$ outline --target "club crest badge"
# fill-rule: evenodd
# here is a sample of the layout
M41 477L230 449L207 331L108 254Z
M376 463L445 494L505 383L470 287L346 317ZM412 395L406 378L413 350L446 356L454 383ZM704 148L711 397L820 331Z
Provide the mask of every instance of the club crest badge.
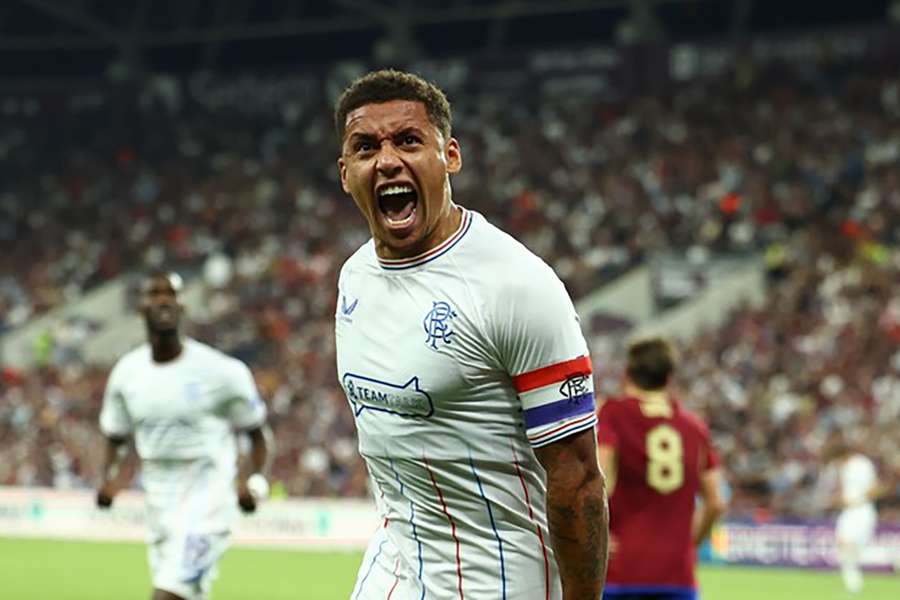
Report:
M563 397L573 404L579 404L584 400L592 396L591 390L588 385L589 381L588 376L583 374L575 374L568 377L562 384L559 389Z
M457 317L457 313L453 310L448 302L444 301L434 301L431 309L426 315L423 321L423 328L427 336L425 344L433 350L438 350L440 344L448 344L452 343L451 338L455 335L452 326L452 320Z

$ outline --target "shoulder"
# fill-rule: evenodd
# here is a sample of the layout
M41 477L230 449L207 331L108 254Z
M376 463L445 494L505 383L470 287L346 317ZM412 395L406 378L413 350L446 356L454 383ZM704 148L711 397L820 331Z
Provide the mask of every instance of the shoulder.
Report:
M565 287L554 271L546 262L509 234L492 224L478 213L472 211L471 243L467 245L465 254L467 263L467 272L481 272L481 278L501 303L518 298L539 301L546 300L546 294L555 290L565 293ZM543 294L543 298L536 297L535 294Z
M706 430L707 428L706 423L701 416L692 410L684 406L680 399L670 395L670 401L677 411L678 417L680 419L689 426L694 428Z
M605 417L607 418L614 415L619 414L626 409L627 401L628 399L614 396L604 398L598 412L601 418Z
M698 427L703 429L707 428L705 421L695 412L682 406L681 404L678 404L679 411L683 419L694 427Z
M875 469L874 464L867 456L860 454L854 454L848 461L848 467L856 471L874 471Z
M709 429L704 419L702 418L695 412L685 408L679 403L677 405L679 418L689 429L695 432L700 436L705 438L709 437Z
M370 239L356 250L352 255L345 260L340 270L340 279L342 279L347 275L364 270L373 266L377 266L377 262L374 247L374 241Z
M512 285L524 285L534 278L547 278L559 281L553 269L541 258L530 250L522 243L511 235L492 224L478 213L473 213L473 240L481 262L486 265L497 269L499 280ZM526 274L532 277L521 277Z
M110 371L109 379L111 380L126 376L144 367L149 364L150 348L148 343L144 343L129 351L118 359Z
M186 348L189 352L188 359L201 365L201 366L214 372L226 373L241 372L248 369L245 363L238 359L229 355L224 352L209 345L193 339L186 339L185 344Z

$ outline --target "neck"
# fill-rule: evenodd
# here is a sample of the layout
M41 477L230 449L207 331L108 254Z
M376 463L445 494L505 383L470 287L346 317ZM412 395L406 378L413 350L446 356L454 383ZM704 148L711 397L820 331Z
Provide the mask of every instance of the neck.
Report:
M404 251L399 252L391 248L376 238L375 243L376 254L383 259L400 259L414 257L424 253L438 246L454 234L459 227L462 220L462 210L451 201L444 208L433 230L425 235L421 242Z
M636 398L641 402L656 404L670 403L669 394L666 389L650 390L646 390L638 387L628 382L624 387L625 395Z
M172 331L160 332L151 332L149 335L153 358L154 362L161 363L169 362L179 357L183 350L183 345L180 334L177 330Z
M668 418L672 417L673 411L673 406L665 389L661 390L645 390L632 385L626 385L625 390L627 395L638 399L641 412L648 418Z
M423 253L436 247L452 236L460 226L462 221L462 209L449 200L445 206L440 219L433 232L426 244L427 247L422 250Z

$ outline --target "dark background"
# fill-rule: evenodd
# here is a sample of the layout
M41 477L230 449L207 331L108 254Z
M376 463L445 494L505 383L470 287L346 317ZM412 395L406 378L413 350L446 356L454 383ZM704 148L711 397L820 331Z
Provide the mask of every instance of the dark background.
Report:
M229 70L301 67L347 58L369 57L376 62L392 63L464 53L488 55L538 47L676 42L682 39L740 40L764 32L796 33L804 31L873 26L897 21L890 16L900 12L900 4L890 0L825 1L795 0L351 0L325 1L279 0L7 0L0 4L0 83L19 83L49 78L98 77L126 64L131 71L193 72L199 70Z

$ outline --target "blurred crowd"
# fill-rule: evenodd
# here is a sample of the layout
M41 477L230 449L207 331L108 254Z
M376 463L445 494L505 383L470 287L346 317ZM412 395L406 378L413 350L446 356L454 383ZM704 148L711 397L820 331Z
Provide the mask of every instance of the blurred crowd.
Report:
M684 341L677 392L708 419L730 482L733 514L808 516L824 508L829 492L821 485L825 447L838 432L872 455L897 496L900 450L900 78L873 68L766 68L744 65L741 74L683 83L665 93L610 100L580 94L541 94L539 86L504 95L465 83L463 62L447 87L454 110L454 133L461 141L465 167L453 181L454 198L516 236L555 268L574 297L580 298L657 252L672 251L699 258L724 253L759 253L765 257L770 287L764 308L738 310L724 326ZM367 494L365 471L357 455L353 419L335 379L333 334L336 277L342 261L369 237L363 221L339 186L330 109L340 72L295 79L253 79L192 85L159 77L138 90L74 93L62 98L8 98L0 110L0 335L110 279L155 266L174 267L204 282L206 311L192 315L190 334L248 362L268 403L277 446L272 471L280 490L292 495L359 496ZM108 366L85 365L76 352L49 356L32 370L4 369L0 391L0 484L84 487L95 484L101 445L96 420ZM594 354L601 390L616 393L622 336Z

